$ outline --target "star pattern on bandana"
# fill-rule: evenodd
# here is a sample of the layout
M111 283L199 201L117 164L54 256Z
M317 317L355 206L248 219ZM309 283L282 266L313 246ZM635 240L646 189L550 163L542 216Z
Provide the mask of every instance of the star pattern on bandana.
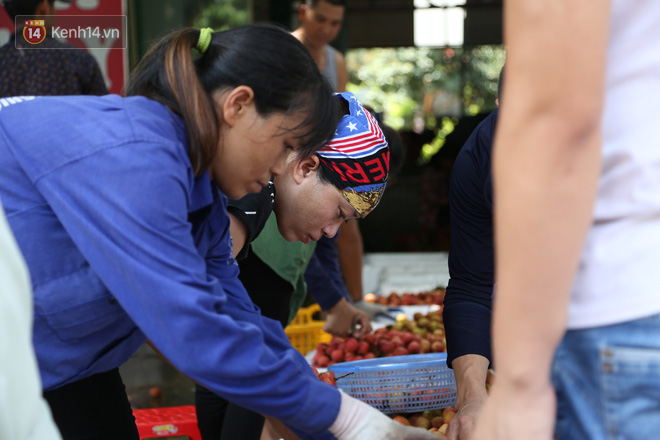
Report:
M342 195L362 218L374 209L379 202L386 185L389 166L389 148L386 140L377 122L371 114L365 110L353 94L348 91L340 95L348 104L349 110L342 118L336 129L334 139L317 152L325 175L330 182L341 191Z

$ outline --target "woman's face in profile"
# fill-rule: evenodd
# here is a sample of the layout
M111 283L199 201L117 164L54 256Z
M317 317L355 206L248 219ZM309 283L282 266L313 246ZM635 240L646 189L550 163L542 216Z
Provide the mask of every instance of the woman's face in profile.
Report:
M287 241L301 241L305 243L318 240L323 236L333 237L343 222L349 219L357 218L357 213L335 186L320 179L318 168L300 165L306 161L318 161L318 157L314 156L300 162L295 158L287 167L285 174L275 179L276 192L274 209L280 233Z
M272 175L280 175L284 170L289 154L299 148L299 131L292 128L298 127L305 117L301 114L289 114L282 112L275 112L263 117L258 113L254 101L249 99L232 105L230 112L221 123L220 138L217 152L210 166L210 172L213 180L223 193L230 198L239 199L249 193L256 193L267 185Z

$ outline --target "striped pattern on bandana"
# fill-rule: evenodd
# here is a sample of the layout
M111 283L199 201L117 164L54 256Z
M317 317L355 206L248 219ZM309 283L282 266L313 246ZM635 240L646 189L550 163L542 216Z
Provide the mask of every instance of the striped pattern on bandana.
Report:
M349 114L343 116L339 123L333 140L326 146L317 152L325 175L341 192L343 196L363 218L376 207L380 200L385 189L389 168L389 148L381 129L374 117L363 107L352 93L345 92L338 95L347 101L349 106Z

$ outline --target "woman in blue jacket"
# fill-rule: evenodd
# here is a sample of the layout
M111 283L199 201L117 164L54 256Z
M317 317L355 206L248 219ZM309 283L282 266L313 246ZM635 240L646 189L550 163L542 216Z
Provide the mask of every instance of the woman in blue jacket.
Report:
M335 101L304 46L283 30L267 26L250 26L217 33L186 28L162 39L149 52L131 76L126 97L20 97L0 99L0 192L9 222L29 268L34 291L34 343L46 398L65 439L137 439L137 432L117 368L147 340L182 373L233 402L282 420L300 432L315 435L330 432L339 439L388 438L383 429L400 438L427 438L383 423L388 418L317 380L306 362L290 345L280 325L262 318L238 280L238 267L233 259L226 200L262 190L271 176L280 174L291 150L312 152L331 139L338 120ZM202 55L193 60L192 47Z

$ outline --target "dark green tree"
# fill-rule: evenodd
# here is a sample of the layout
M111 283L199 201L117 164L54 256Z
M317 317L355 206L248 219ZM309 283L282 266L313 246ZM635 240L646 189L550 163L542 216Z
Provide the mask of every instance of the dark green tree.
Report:
M199 27L210 27L217 31L225 30L247 24L251 21L248 5L248 0L210 0L197 16L194 22L194 26Z
M398 129L414 129L417 123L416 118L422 118L424 127L432 129L439 125L438 117L472 115L494 108L499 72L504 61L504 49L500 46L480 46L472 48L390 48L356 49L348 52L347 61L350 77L350 89L364 101L386 114L386 122ZM431 101L440 92L444 98L456 97L449 105L441 108L454 109L445 114L435 112Z

